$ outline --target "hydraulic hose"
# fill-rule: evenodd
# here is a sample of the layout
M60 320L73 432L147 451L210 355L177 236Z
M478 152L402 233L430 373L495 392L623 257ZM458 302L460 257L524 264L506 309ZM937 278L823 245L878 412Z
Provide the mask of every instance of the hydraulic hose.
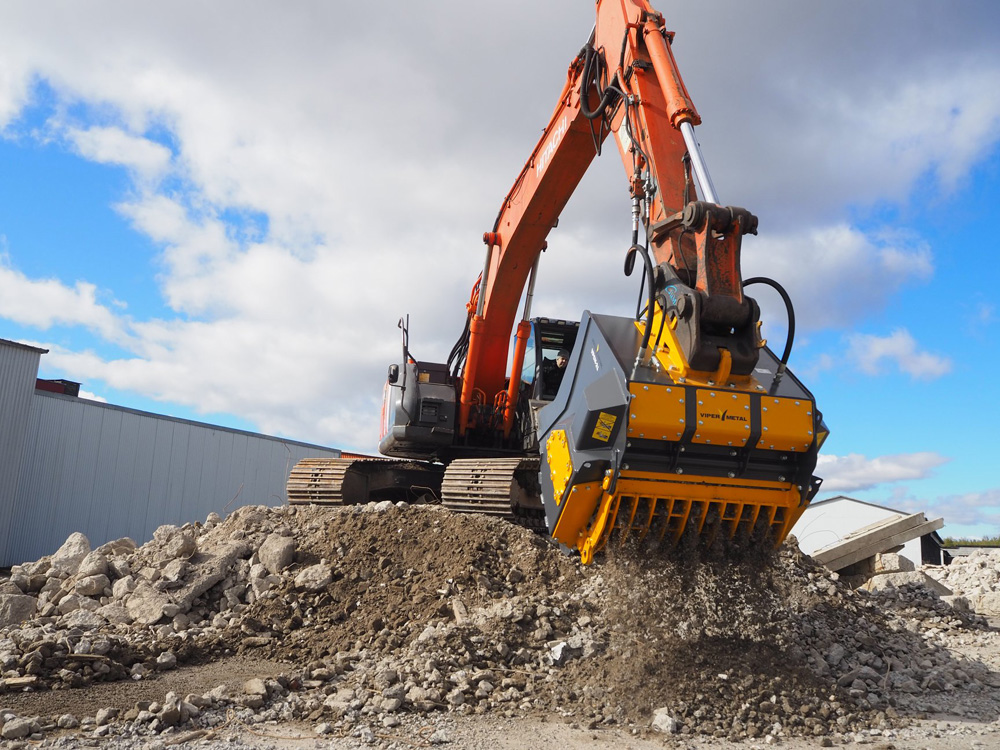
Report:
M651 335L655 304L654 277L652 262L647 248L635 243L627 250L624 268L625 275L630 277L634 268L636 252L642 256L644 263L644 278L647 288L646 323L641 344L633 370L633 376L648 348Z
M791 299L785 290L779 283L772 279L765 277L755 277L743 281L743 288L755 284L764 284L769 286L776 290L781 297L785 305L788 319L788 330L786 338L786 344L780 360L780 372L783 372L786 367L791 351L793 343L795 328L795 318L793 305Z
M587 89L593 77L596 88L600 86L600 60L595 49L589 43L581 51L584 55L584 67L581 79L581 102L580 106L581 112L587 119L594 120L603 117L618 91L610 86L599 92L602 98L594 110L590 110L587 104ZM597 68L595 78L594 64L596 60Z

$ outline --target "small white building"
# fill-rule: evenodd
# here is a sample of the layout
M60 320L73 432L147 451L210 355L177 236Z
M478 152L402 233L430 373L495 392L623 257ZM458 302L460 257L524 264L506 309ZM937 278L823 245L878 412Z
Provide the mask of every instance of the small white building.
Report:
M811 555L817 551L841 540L848 535L870 525L896 518L905 518L909 513L843 496L835 497L811 503L790 532L797 538L801 552ZM917 567L923 564L943 564L940 536L933 532L906 542L899 554L907 558Z

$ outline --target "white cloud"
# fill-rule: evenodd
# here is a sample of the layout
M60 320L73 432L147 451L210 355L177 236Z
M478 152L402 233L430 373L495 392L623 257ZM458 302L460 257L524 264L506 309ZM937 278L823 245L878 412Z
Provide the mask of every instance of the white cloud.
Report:
M125 329L118 316L98 301L98 290L95 285L84 281L78 281L70 287L56 279L30 279L10 266L7 258L0 254L0 317L7 318L23 325L33 326L45 330L59 324L82 326L100 335L109 341L119 343L126 339Z
M166 308L157 316L136 322L115 309L95 277L73 284L27 277L0 265L0 315L44 329L56 324L84 326L126 349L114 357L55 347L48 359L68 374L204 410L233 412L274 433L371 450L386 365L400 356L396 318L410 312L413 350L424 360L443 359L462 326L465 301L483 259L480 241L553 106L569 63L594 23L590 12L567 0L542 4L521 0L470 9L455 2L394 4L386 23L373 24L366 6L317 3L286 6L180 2L165 4L69 3L54 14L17 1L0 5L0 124L11 137L31 138L16 123L38 82L44 83L53 111L45 135L92 160L129 169L136 183L116 208L160 251L152 267ZM948 27L929 25L921 11L856 4L865 13L762 1L738 29L707 22L701 5L665 7L683 74L705 119L702 142L722 197L761 215L761 238L747 238L745 275L768 274L787 286L795 301L800 329L851 326L908 284L926 281L933 272L932 251L913 235L864 234L848 222L849 208L902 199L927 172L953 185L997 138L998 87L990 8L950 11ZM568 206L541 262L535 313L576 318L582 309L629 314L634 309L637 278L625 280L619 268L630 235L627 184L610 144ZM932 371L943 362L914 350L894 349L873 361ZM913 56L929 47L950 64L916 65ZM851 39L852 55L842 55L842 39ZM466 33L472 21L489 35Z
M906 513L923 513L929 518L944 518L945 525L938 533L943 536L971 539L1000 536L1000 488L996 488L943 495L916 495L907 486L895 486L887 498L875 501Z
M903 285L927 280L933 274L933 262L930 250L921 240L900 232L884 232L870 236L846 224L835 224L815 227L786 235L774 234L745 240L744 278L760 275L771 277L784 286L793 300L797 327L801 329L838 328L852 325L884 307L886 303ZM764 320L784 320L784 311L777 296L759 287L750 287L749 294L758 298L765 312Z
M141 180L146 181L155 179L164 173L168 167L171 159L171 152L167 147L143 137L128 133L118 127L103 127L95 126L84 129L73 127L66 128L66 136L73 144L81 156L99 163L120 165L135 171Z
M934 499L932 503L933 512L945 519L946 526L941 533L964 535L970 533L959 530L965 528L975 528L980 536L1000 537L1000 487L989 490L942 496Z
M847 493L869 489L878 485L902 481L913 481L931 476L936 468L946 463L951 459L934 452L919 452L917 453L890 455L871 458L858 454L850 454L842 456L823 454L818 457L816 474L824 479L822 489L824 493L830 492Z
M949 358L918 350L917 342L906 329L897 329L887 336L880 336L868 334L853 334L848 337L848 348L847 355L862 372L871 375L883 374L887 363L893 364L899 371L907 374L916 379L933 379L951 372L952 364Z

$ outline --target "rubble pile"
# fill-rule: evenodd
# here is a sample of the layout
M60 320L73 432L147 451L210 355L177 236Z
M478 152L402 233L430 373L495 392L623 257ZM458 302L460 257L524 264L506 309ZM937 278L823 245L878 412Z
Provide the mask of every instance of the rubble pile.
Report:
M980 614L992 617L1000 617L1000 550L986 548L974 551L968 556L954 558L950 565L938 568L928 568L926 573L952 590L956 598L953 604L960 608L971 609Z
M201 694L173 695L92 716L22 716L0 709L0 739L47 741L59 729L125 737L202 731L223 724L226 710L237 710L243 721L292 720L311 722L317 733L360 736L455 714L557 715L586 728L609 726L736 739L808 736L837 739L890 735L907 712L937 710L992 720L1000 681L985 665L953 657L946 640L987 636L984 618L954 609L923 586L905 585L874 592L854 591L787 543L778 554L719 559L618 548L586 568L546 538L494 518L456 515L440 507L384 503L349 508L245 507L223 520L213 514L202 524L160 527L145 546L123 539L94 549L76 533L53 556L14 568L0 587L0 706L4 693L75 689L98 681L147 680L159 673L232 655L271 659L289 665L283 676Z

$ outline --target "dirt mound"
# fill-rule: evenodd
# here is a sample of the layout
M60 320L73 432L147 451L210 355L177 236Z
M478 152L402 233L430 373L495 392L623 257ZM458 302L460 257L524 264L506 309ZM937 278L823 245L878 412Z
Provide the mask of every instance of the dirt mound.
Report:
M458 515L432 507L408 509L405 514L394 507L379 513L359 511L323 512L297 511L302 517L310 519L296 537L298 566L329 566L331 580L317 592L303 592L293 579L286 579L272 594L249 605L243 614L244 627L282 636L262 648L272 656L295 662L369 648L379 651L397 648L430 623L463 619L463 613L479 611L496 601L523 602L543 600L551 590L569 590L584 579L583 569L545 538L495 518ZM236 638L229 646L242 650L247 646Z

